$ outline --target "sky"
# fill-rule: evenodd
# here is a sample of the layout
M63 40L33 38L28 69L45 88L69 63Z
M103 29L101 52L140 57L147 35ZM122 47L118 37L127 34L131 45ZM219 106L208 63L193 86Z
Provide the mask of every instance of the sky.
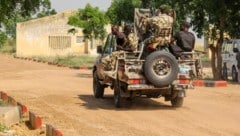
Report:
M54 8L57 12L61 12L65 10L74 9L84 8L87 3L91 4L94 7L98 6L101 9L99 10L107 11L108 7L110 7L111 1L113 0L50 0L52 4L52 8Z

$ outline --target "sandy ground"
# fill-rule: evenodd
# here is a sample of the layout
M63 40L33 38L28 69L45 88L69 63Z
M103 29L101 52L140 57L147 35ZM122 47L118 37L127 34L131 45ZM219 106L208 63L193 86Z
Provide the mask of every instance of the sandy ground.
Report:
M199 87L188 91L182 108L175 109L170 106L170 102L164 102L163 98L155 99L135 99L131 105L121 109L114 108L112 91L107 89L104 99L95 99L92 94L92 76L90 70L74 70L66 68L60 68L30 61L14 59L8 56L0 55L0 89L6 92L22 103L27 105L30 110L39 114L42 118L44 124L49 123L61 130L65 136L89 136L93 135L114 136L185 136L240 136L240 85L230 85L226 88L207 88Z

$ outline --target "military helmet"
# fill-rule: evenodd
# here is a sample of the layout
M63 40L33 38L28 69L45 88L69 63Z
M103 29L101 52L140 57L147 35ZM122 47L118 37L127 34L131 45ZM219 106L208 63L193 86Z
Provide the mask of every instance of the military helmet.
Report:
M168 5L161 5L159 8L160 12L162 13L166 13L167 14L171 12L172 10L172 8Z

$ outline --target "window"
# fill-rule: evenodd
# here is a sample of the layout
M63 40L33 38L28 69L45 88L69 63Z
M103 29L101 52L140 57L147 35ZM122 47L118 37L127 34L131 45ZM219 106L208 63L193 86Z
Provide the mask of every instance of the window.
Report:
M113 51L115 51L116 45L116 41L115 36L112 35L108 35L104 48L104 54L109 54Z
M71 46L71 37L69 36L49 36L49 47L53 49L63 49L70 48Z

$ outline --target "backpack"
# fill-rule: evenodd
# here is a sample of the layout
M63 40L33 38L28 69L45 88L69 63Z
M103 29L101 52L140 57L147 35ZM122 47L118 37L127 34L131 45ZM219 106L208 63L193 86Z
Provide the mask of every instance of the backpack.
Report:
M179 31L175 37L177 41L177 45L185 51L192 51L194 47L195 42L195 38L193 34L189 32L180 31L180 33Z

